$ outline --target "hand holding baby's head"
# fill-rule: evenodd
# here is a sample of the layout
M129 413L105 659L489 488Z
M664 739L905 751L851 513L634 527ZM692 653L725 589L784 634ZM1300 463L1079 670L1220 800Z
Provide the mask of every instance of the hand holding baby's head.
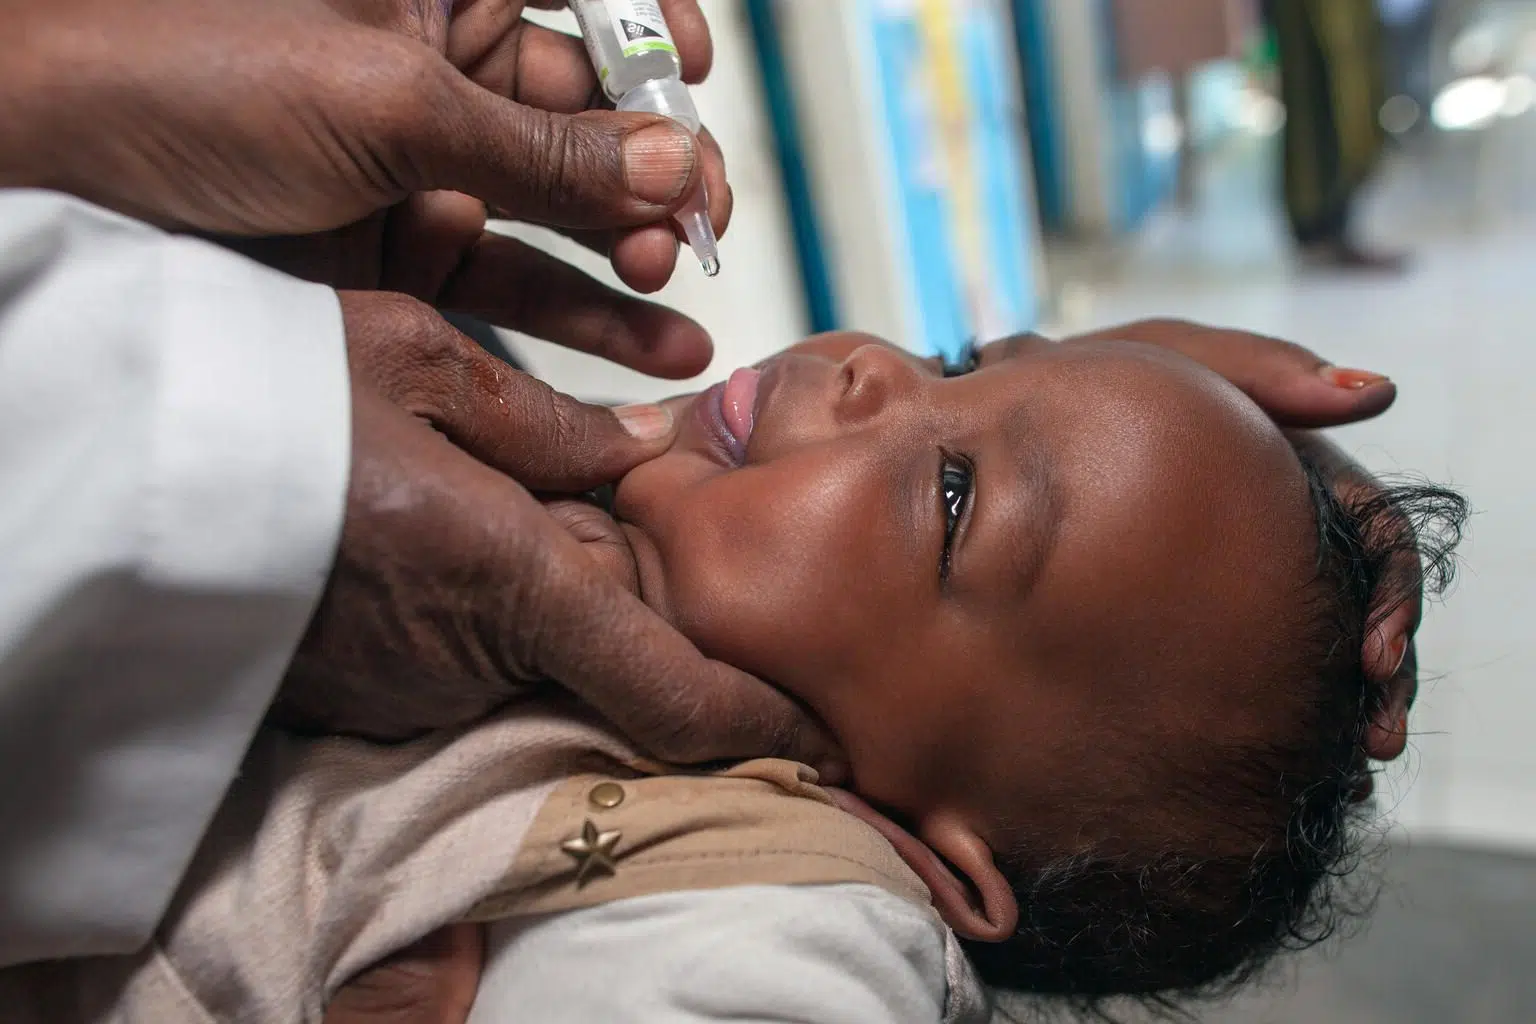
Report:
M845 803L885 832L927 883L987 980L1009 987L1087 995L1183 990L1240 978L1327 916L1327 887L1352 851L1352 800L1397 706L1378 670L1394 642L1379 627L1421 588L1420 554L1431 555L1429 583L1441 583L1449 549L1434 528L1459 529L1465 503L1446 491L1343 488L1305 447L1297 448L1238 390L1192 362L1154 347L1113 342L1058 345L1030 338L974 373L954 379L871 338L820 338L702 395L677 400L684 427L673 450L622 480L613 507L634 554L640 592L704 651L778 685L817 712L845 746L859 798Z

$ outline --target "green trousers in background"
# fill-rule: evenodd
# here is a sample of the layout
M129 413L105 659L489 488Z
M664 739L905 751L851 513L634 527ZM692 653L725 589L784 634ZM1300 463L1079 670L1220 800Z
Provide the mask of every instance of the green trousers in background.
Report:
M1347 233L1352 202L1377 166L1386 138L1378 117L1385 96L1382 32L1376 0L1270 0L1264 5L1274 33L1287 118L1284 133L1284 192L1287 211L1295 239L1303 245L1342 241Z

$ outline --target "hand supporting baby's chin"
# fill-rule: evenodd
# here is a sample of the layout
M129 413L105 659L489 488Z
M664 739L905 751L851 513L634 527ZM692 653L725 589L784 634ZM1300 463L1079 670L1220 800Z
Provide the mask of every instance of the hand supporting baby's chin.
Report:
M558 499L546 503L545 507L555 521L567 531L594 560L601 569L633 593L640 597L639 574L633 549L619 524L604 510L591 502L575 499Z

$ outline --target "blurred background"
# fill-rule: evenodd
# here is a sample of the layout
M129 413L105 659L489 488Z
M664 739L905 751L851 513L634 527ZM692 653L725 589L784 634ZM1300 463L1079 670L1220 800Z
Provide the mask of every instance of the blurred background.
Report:
M1536 0L702 0L716 39L715 71L694 97L726 153L737 204L717 280L706 280L687 257L661 298L705 323L718 344L708 383L820 329L863 328L927 354L1029 328L1057 335L1166 315L1271 333L1397 380L1402 398L1385 419L1340 433L1344 443L1375 470L1421 474L1464 490L1478 510L1452 601L1430 611L1420 644L1426 679L1409 759L1377 789L1391 822L1379 910L1364 935L1302 958L1253 995L1196 1012L1212 1023L1536 1022L1536 696L1527 674L1536 657L1536 534L1533 530L1536 340ZM684 389L516 337L512 351L563 390L597 400L652 398ZM548 236L532 235L602 277L601 262Z

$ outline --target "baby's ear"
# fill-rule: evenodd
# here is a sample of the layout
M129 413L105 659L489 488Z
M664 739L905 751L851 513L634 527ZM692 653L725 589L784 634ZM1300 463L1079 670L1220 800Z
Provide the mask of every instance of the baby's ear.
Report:
M850 792L829 788L828 793L840 808L864 820L884 836L929 889L934 905L945 922L961 937L984 942L1001 942L1014 935L1020 911L1013 891L995 863L989 845L970 827L949 811L930 814L919 825L920 838L890 819Z

